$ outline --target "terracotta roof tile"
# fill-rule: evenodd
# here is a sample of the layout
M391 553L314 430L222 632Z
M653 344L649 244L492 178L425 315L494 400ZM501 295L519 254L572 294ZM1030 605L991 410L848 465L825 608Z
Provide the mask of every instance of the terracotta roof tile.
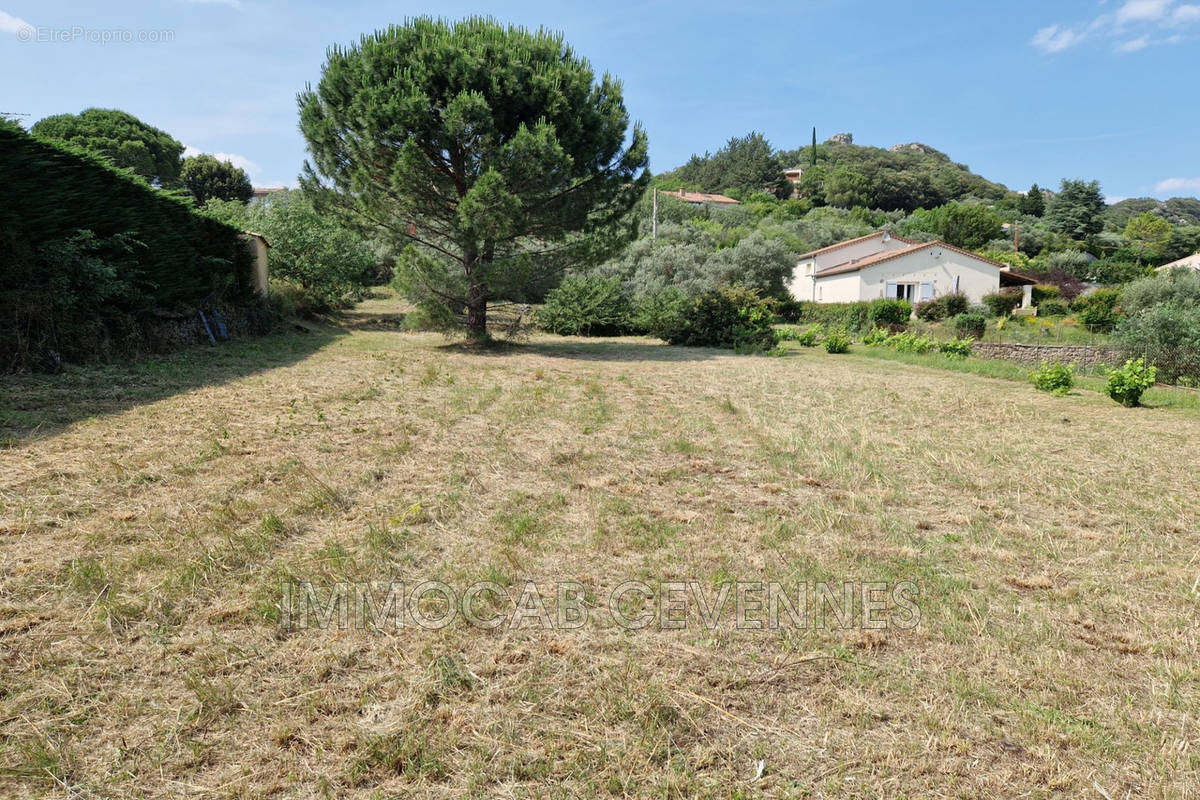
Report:
M880 231L868 235L845 241L800 255L799 258L804 259L830 252L849 246L867 241L874 238L881 237L889 232L884 231ZM894 234L889 234L892 239L908 244L916 244L915 240L911 240Z
M678 193L671 191L663 192L667 195L679 198L686 202L699 203L734 204L741 204L737 200L720 194L696 192L690 192L681 189Z
M940 241L914 243L910 246L905 248L884 251L856 260L824 269L814 273L813 278L819 278L858 271L866 267L871 266L935 246L943 248L995 266L1004 271L1009 271L1009 265L967 251Z

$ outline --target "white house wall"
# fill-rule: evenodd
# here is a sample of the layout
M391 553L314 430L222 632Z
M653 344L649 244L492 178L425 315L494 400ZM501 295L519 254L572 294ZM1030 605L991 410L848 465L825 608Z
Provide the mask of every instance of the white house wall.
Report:
M811 298L817 302L829 303L855 302L861 299L861 290L859 273L853 272L840 275L823 278L816 282L815 296Z
M797 293L797 283L806 277L798 269L799 277L793 279L792 292L797 299L829 303L868 301L885 297L888 282L923 284L932 283L934 298L956 292L965 295L971 303L979 303L983 296L999 289L999 268L940 247L924 249L855 271L817 279L807 278L808 284L800 283L798 288L806 294Z
M858 277L860 286L860 300L871 300L886 297L886 287L889 282L924 283L933 283L933 296L937 297L956 292L955 278L958 278L957 292L967 297L971 303L980 303L983 296L999 289L999 268L939 247L925 249L850 273Z
M795 268L788 288L793 297L799 300L819 300L812 276L813 272L846 263L852 260L862 259L886 250L898 249L910 246L891 237L884 241L879 237L874 237L868 240L847 246L800 261Z

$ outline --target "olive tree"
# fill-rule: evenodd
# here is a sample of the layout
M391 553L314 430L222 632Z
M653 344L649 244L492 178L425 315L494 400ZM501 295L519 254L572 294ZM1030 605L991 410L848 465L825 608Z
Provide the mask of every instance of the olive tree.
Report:
M301 179L308 193L338 210L370 236L403 252L396 266L397 280L409 298L445 324L464 324L473 337L486 338L488 301L512 297L556 272L599 263L617 251L633 233L629 213L647 185L647 138L639 125L631 129L619 82L607 74L597 79L591 66L554 33L503 26L491 19L475 17L452 23L422 17L363 37L357 45L329 50L320 83L299 94L300 123L311 157Z

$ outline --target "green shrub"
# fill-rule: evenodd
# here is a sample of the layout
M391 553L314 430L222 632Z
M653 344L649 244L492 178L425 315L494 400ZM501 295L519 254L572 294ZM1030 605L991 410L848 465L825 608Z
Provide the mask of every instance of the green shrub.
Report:
M772 324L772 315L766 302L755 291L741 287L725 287L701 294L685 307L671 328L663 332L662 338L669 343L679 345L725 347L740 350L770 350L778 344L778 335Z
M630 323L633 331L665 339L665 333L676 328L679 324L683 313L689 306L692 300L678 287L669 286L639 295L634 301Z
M981 339L985 332L987 323L986 319L982 314L974 313L964 313L953 317L952 325L956 335L960 338L966 338Z
M820 303L805 301L798 301L799 312L796 322L803 324L819 324L831 328L838 328L854 332L863 330L867 328L870 302L838 303Z
M889 331L883 328L872 328L862 339L863 344L872 346L885 344L891 335Z
M1009 315L1022 303L1022 293L1018 291L1004 290L983 296L982 300L993 316L1001 317Z
M803 309L802 304L798 301L789 298L787 299L768 299L768 303L779 322L793 324L798 323L801 319Z
M536 314L536 322L544 331L566 336L608 336L626 334L631 328L629 304L624 295L619 278L593 275L572 275L564 278L560 285L548 293L544 304Z
M847 333L840 331L836 331L828 334L825 339L824 345L827 352L833 354L840 354L848 352L851 343L851 339Z
M868 318L870 322L877 326L888 326L903 327L907 324L912 314L912 306L909 301L898 299L877 299L871 303Z
M1144 278L1126 287L1122 296L1121 305L1127 316L1122 319L1117 330L1117 338L1130 355L1141 355L1157 367L1159 380L1195 384L1200 377L1200 274L1193 270L1176 270L1170 273Z
M939 343L938 348L941 353L947 356L965 358L970 356L972 352L972 341L968 339L952 339Z
M299 288L294 294L299 312L323 312L348 306L364 297L368 285L374 282L378 260L369 244L359 233L344 226L332 215L318 211L302 191L287 191L276 194L268 205L257 204L249 208L246 217L250 229L264 234L270 243L270 277L272 281L290 283Z
M1043 301L1037 307L1039 316L1045 317L1058 316L1066 316L1069 312L1069 308L1068 304L1060 300L1048 300Z
M1031 381L1036 389L1060 396L1066 395L1073 386L1074 365L1057 362L1049 362L1043 361L1040 367L1031 374Z
M801 346L808 347L815 346L818 340L819 330L817 327L810 327L803 332L796 335L795 339Z
M934 322L950 318L967 311L970 302L966 297L960 294L946 294L932 300L917 305L915 312L918 318L928 321Z
M1037 284L1032 287L1032 293L1031 298L1034 305L1040 307L1045 301L1058 300L1060 297L1060 289L1057 285L1049 284Z
M945 312L943 307L935 300L917 303L914 307L914 313L917 318L925 321L936 322L945 319Z
M937 348L938 342L931 337L911 332L905 332L891 336L885 344L898 352L905 352L923 354L927 353Z
M1109 397L1127 407L1134 407L1140 404L1140 398L1144 391L1154 385L1157 373L1155 366L1147 366L1143 357L1135 360L1127 360L1121 368L1111 370L1108 374L1105 390Z
M1116 326L1122 314L1118 306L1122 295L1119 290L1107 288L1101 288L1079 299L1076 303L1079 313L1079 322L1090 331L1104 333L1112 331Z

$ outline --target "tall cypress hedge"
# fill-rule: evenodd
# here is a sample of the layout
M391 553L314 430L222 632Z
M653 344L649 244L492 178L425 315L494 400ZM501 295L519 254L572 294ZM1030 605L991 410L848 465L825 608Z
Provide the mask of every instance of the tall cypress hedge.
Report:
M117 169L103 158L69 145L39 140L12 123L0 121L0 370L18 368L39 351L53 349L69 359L87 355L90 338L104 333L106 324L152 310L210 306L251 300L251 256L238 230L195 212L188 201L156 189L129 171Z

